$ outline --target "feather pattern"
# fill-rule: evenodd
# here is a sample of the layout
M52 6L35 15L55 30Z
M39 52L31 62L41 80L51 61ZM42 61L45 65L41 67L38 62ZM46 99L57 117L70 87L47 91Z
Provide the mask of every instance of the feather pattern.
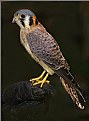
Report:
M61 82L65 89L72 99L75 104L81 109L84 109L84 103L86 102L83 91L81 89L79 85L74 79L74 78L71 74L67 69L62 68L58 70L57 69L56 73L59 77L60 75L60 78Z
M33 53L39 58L48 66L59 76L61 77L61 80L62 84L67 92L75 103L80 109L84 109L84 105L80 102L81 99L84 104L85 100L84 95L78 84L74 79L74 78L69 71L70 69L70 68L67 62L62 54L62 51L61 53L60 48L58 44L52 36L44 29L42 29L38 28L33 31L35 32L30 32L27 36L27 40L30 48ZM79 98L80 96L80 99Z
M40 23L37 19L35 15L32 11L25 9L23 9L18 11L14 14L13 22L15 22L19 25L21 29L20 30L20 37L22 45L24 46L27 51L35 61L39 63L44 69L45 70L51 75L53 75L55 73L60 77L62 84L67 92L70 96L75 104L81 109L84 109L84 105L81 103L85 101L84 95L80 87L76 81L75 82L74 78L69 71L70 69L70 68L67 62L62 54L62 53L58 44L56 41L46 30ZM82 102L80 101L82 100Z
M74 103L81 109L84 109L84 106L79 99L78 93L76 89L73 85L71 85L69 82L60 77L60 80L61 80L62 84L64 86L65 89L72 99ZM85 99L84 99L85 100ZM84 102L85 102L85 101Z
M62 67L69 68L68 64L64 57L63 56L61 50L60 52L60 48L58 44L55 40L43 27L43 26L41 27L36 27L38 28L34 27L36 28L31 32L27 34L26 38L29 46L32 52L36 55L43 61L53 69L56 70Z

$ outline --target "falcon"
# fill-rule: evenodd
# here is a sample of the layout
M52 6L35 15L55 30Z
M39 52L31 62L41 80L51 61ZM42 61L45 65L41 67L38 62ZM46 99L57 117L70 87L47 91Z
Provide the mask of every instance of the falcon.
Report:
M35 14L31 11L27 9L21 9L23 10L19 10L14 13L14 17L13 18L12 23L16 23L20 28L20 41L21 43L29 54L30 54L33 59L42 66L44 70L42 74L39 77L31 79L30 81L32 81L34 86L39 84L42 89L44 83L48 83L48 85L50 81L47 80L47 79L49 75L53 75L54 73L58 75L62 84L64 87L64 88L70 96L75 104L81 109L84 109L84 102L86 102L83 92L80 87L78 83L76 82L74 78L70 72L70 68L62 53L58 44L54 38L53 38L51 34L48 33L44 27L38 20Z

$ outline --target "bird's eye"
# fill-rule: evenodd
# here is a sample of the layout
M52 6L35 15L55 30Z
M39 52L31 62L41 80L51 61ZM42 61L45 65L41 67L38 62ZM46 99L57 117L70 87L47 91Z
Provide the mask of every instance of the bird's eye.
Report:
M24 16L22 13L21 18L25 18L25 14Z

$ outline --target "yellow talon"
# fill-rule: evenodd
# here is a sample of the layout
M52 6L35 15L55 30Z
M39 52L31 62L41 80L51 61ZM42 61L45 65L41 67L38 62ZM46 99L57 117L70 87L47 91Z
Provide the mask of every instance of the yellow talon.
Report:
M42 85L43 81L44 80L37 82L36 82L33 84L34 86L41 83ZM47 80L43 83L48 83L48 85L50 81ZM40 86L41 87L44 85Z
M35 81L39 82L39 80L41 80L46 72L47 71L43 71L43 72L40 76L36 78L30 79L30 81Z
M44 83L45 83L47 78L49 74L47 73L43 80L42 81L40 88L41 87L42 87Z
M31 79L30 81L35 81L33 84L34 86L40 84L42 85L40 85L41 89L42 87L45 82L49 84L50 81L46 80L49 74L48 72L44 78L43 77L46 72L47 71L43 71L43 72L39 77Z

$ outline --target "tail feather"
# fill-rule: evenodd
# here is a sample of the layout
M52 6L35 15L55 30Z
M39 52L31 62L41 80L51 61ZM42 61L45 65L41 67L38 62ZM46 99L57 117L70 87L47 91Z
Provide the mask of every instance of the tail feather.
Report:
M62 78L60 78L62 83L62 84L67 92L70 96L75 104L81 109L84 109L84 105L80 102L78 94L76 90L73 86L74 85L69 84L67 81Z
M77 82L74 80L74 78L69 71L70 70L62 69L64 68L57 70L56 72L59 77L60 75L60 79L62 83L62 84L67 92L70 96L75 104L81 109L84 109L84 103L86 102L83 91L81 89Z

